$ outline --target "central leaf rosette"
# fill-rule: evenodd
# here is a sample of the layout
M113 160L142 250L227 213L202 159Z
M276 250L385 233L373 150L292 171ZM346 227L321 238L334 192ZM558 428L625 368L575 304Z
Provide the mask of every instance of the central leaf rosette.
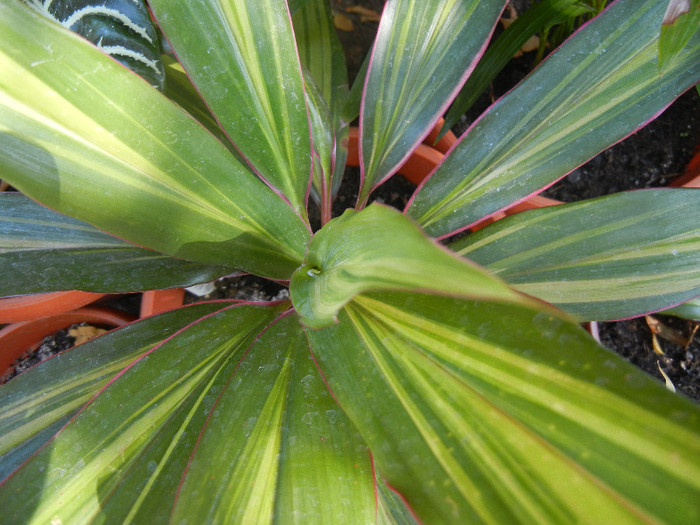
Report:
M336 323L338 313L355 295L376 290L414 291L447 296L528 304L533 302L509 288L506 284L469 261L454 254L425 235L413 221L392 208L374 204L359 212L349 209L341 216L327 223L311 240L303 265L293 273L290 285L291 299L304 324L311 328L321 328Z

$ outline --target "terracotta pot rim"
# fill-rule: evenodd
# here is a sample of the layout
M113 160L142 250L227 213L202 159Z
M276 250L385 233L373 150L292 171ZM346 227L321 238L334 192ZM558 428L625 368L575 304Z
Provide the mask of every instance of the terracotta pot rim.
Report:
M0 324L20 322L54 315L72 311L91 303L105 296L106 294L72 290L13 296L0 298Z
M134 321L136 317L116 309L102 306L87 306L72 311L46 317L14 323L0 329L0 370L4 375L6 370L21 356L36 349L41 343L44 337L55 333L77 323L84 322L112 329Z

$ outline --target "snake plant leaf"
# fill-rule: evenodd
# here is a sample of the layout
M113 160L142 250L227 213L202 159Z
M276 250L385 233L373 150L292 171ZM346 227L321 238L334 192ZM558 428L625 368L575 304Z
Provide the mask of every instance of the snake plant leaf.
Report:
M308 344L296 316L292 314L269 327L241 361L233 373L231 380L220 394L183 478L173 516L174 522L211 523L368 523L373 521L376 507L370 456L364 441L330 395L308 351Z
M310 131L305 99L302 72L292 29L291 19L285 0L207 0L199 2L176 2L153 0L150 4L160 25L188 75L225 132L256 173L289 201L300 216L306 217L305 203L311 176Z
M273 305L233 305L195 321L139 356L116 374L34 455L3 482L0 491L3 518L11 522L25 521L29 516L34 524L59 520L63 523L89 522L107 516L115 522L153 523L159 515L161 521L166 519L177 495L178 484L202 429L215 407L218 394L230 380L233 372L248 348L262 330L280 314L289 303ZM152 497L159 505L145 505ZM222 464L212 458L213 467ZM39 405L40 416L46 416Z
M609 320L633 317L667 308L700 295L700 189L655 189L620 193L592 200L534 210L511 216L472 234L450 246L457 253L484 266L518 290L556 305L581 320Z
M177 331L200 318L229 306L231 302L212 302L196 304L137 321L128 325L117 331L113 331L51 358L14 378L0 388L0 396L3 400L0 417L0 483L44 445L61 428L113 377L126 366Z
M632 523L649 522L692 523L700 519L700 409L689 400L666 391L661 384L595 343L578 325L537 307L400 292L375 292L355 297L340 313L338 324L307 332L315 358L335 398L368 442L377 469L423 523Z
M364 203L372 189L395 172L427 134L446 109L452 98L473 68L484 49L505 2L497 0L426 0L419 2L411 0L389 0L382 15L368 71L360 120L361 163L363 179L358 202Z
M306 326L317 328L337 322L336 314L354 296L365 291L380 289L417 290L475 298L485 298L528 303L528 299L514 292L504 283L440 246L423 234L417 226L395 209L377 204L373 204L359 212L348 210L340 217L334 219L318 232L311 241L304 264L294 273L290 285L290 294L295 308Z
M349 94L345 56L333 23L329 3L325 0L312 0L293 15L294 30L301 62L313 80L311 87L307 81L307 98L311 89L317 88L317 94L312 98L323 101L316 105L325 105L330 113L325 118L324 128L330 131L331 139L330 148L322 142L319 146L312 111L313 105L309 103L309 110L312 122L312 147L316 158L314 165L315 173L319 164L324 168L319 177L314 177L314 187L319 199L326 207L330 207L332 197L337 191L344 171L347 152L346 142L349 122L341 119Z
M489 85L529 38L546 28L581 15L589 11L591 7L577 0L544 0L534 4L524 12L497 37L490 45L455 99L446 115L438 140L457 123L457 122L486 90Z
M57 213L35 203L19 193L0 194L0 265L3 269L3 277L0 281L0 296L75 289L105 293L119 293L175 287L183 287L212 280L232 271L226 268L189 262L138 247L107 234L85 223Z
M658 63L660 72L664 72L666 66L676 54L680 53L688 42L697 31L700 26L700 0L670 0L666 12L662 21L659 45Z
M24 0L24 2L46 17L81 35L93 43L99 48L142 77L158 89L163 90L165 77L164 69L161 60L161 49L159 36L151 20L147 5L143 0L101 0L97 3L92 0Z
M302 259L310 234L305 224L288 204L239 163L210 133L172 102L78 36L45 19L16 1L0 3L0 68L4 72L0 80L0 170L7 181L34 200L139 245L187 260L239 268L280 279L287 279Z
M585 26L586 30L577 32L520 84L490 108L466 133L443 162L418 190L406 212L418 221L429 235L442 238L537 192L635 130L659 113L677 97L700 79L700 29L696 32L683 51L669 62L663 75L659 75L657 64L658 32L649 29L660 26L666 2L655 0L618 0Z

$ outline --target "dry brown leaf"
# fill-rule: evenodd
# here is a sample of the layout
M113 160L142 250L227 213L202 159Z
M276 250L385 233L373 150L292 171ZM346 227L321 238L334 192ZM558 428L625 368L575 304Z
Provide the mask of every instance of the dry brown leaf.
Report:
M360 22L380 22L381 16L377 11L360 6L350 6L345 9L346 12L360 14Z
M106 332L107 330L93 326L87 325L89 326L79 326L75 328L69 330L69 335L75 339L75 344L76 346L85 342Z
M351 20L346 16L342 14L333 14L333 20L334 26L341 31L350 32L354 30L354 26Z
M513 58L517 58L523 55L524 53L534 51L538 49L540 45L540 38L536 35L534 35L529 38L513 56ZM505 29L517 19L518 15L516 10L509 4L508 9L509 18L501 17L500 22Z
M665 355L665 354L658 341L658 339L655 333L652 333L652 345L654 353L661 355Z
M659 320L651 316L647 315L645 318L648 325L652 332L663 339L682 347L688 347L692 339L692 335L690 339L679 331L672 328L663 323Z
M666 388L672 392L676 393L676 389L675 386L669 377L664 371L661 367L659 361L657 361L657 367L659 371L665 380Z

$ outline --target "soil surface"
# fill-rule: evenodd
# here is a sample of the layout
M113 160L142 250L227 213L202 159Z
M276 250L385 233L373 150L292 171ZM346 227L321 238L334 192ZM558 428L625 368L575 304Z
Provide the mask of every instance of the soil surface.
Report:
M682 172L700 138L700 98L694 89L681 97L653 122L577 169L546 191L545 195L567 202L595 197L628 189L669 185ZM659 369L663 370L678 390L700 402L700 333L696 330L699 324L671 317L654 316L663 324L687 339L673 342L657 335L657 350L653 344L654 336L645 318L598 324L601 343L661 381L665 380ZM339 35L347 56L349 76L352 81L370 49L378 26L377 19L383 8L384 0L332 0L332 6ZM288 291L281 285L251 276L244 275L218 280L211 292L202 296L188 295L186 302L223 298L254 300L275 300L287 297ZM534 53L527 53L510 63L454 129L458 136L491 104L526 76L534 67ZM402 210L415 187L398 175L389 180L370 197ZM359 171L349 167L334 206L334 216L340 215L344 209L354 206L359 186ZM65 333L57 335L57 342L48 342L21 367L31 366L34 362L64 348L69 337ZM515 9L522 9L524 2L518 1Z

